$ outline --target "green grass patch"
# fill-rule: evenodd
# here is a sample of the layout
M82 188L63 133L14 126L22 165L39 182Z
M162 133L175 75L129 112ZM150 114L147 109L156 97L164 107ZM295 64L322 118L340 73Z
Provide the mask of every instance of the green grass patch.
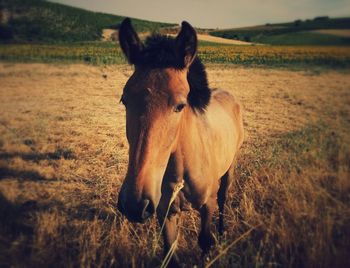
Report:
M337 171L341 162L345 163L347 161L341 161L340 158L346 156L341 154L341 150L342 140L341 135L330 128L323 122L319 122L316 124L311 124L306 126L302 129L294 132L289 133L279 138L277 142L273 144L272 156L269 160L268 166L276 168L277 167L282 168L286 171L290 171L294 169L299 173L304 166L314 166L320 168L324 165L328 167L333 171ZM345 148L349 151L346 153L350 153L350 148Z
M318 33L308 32L297 32L293 33L282 34L278 35L266 36L252 38L252 42L261 43L275 45L337 45L339 46L350 45L350 38Z
M314 266L337 266L346 260L346 253L349 248L347 237L349 222L350 186L348 176L350 169L349 161L350 157L349 136L346 127L335 122L330 124L320 121L311 123L295 131L278 136L272 141L252 146L243 151L236 170L237 178L235 191L232 195L233 203L239 212L239 217L249 221L250 226L260 225L253 233L248 241L242 242L230 251L220 262L218 266L225 267L233 263L238 267L265 266L272 263L276 266L285 267ZM235 254L242 251L244 254Z

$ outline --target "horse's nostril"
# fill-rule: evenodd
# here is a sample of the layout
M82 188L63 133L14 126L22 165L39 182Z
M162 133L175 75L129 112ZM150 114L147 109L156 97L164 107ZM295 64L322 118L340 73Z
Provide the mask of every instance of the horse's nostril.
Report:
M152 202L148 199L144 199L142 202L143 204L143 208L141 216L143 220L144 220L150 217L154 212L154 207Z

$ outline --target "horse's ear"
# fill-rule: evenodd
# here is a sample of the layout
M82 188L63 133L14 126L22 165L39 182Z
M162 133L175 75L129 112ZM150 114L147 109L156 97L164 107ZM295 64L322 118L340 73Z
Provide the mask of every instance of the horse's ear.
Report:
M177 37L176 38L176 46L177 48L178 56L183 63L184 67L189 67L194 59L196 55L197 49L197 36L196 32L192 26L187 22L183 20L181 30Z
M119 42L122 50L127 58L129 63L134 65L137 61L143 48L143 45L134 29L133 28L131 24L131 20L129 18L125 18L127 19L124 19L120 26L119 31Z

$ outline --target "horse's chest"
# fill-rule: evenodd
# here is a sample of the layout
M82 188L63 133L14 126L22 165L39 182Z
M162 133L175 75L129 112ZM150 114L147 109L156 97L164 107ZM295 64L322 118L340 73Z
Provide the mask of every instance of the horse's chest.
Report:
M185 182L183 191L186 198L192 205L192 206L196 208L200 208L201 206L207 202L207 200L212 194L217 192L217 188L218 182L211 177L213 176L209 176L204 173L198 172L190 172L190 170L186 170L184 174L184 182Z

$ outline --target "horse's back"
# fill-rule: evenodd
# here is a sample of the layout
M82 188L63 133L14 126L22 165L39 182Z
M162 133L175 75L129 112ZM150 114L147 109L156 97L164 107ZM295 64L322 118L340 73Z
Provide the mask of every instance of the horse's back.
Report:
M243 141L243 125L241 107L239 103L233 95L226 91L222 90L212 90L212 98L207 110L207 118L212 132L213 150L215 153L214 157L217 164L220 177L230 168L239 149Z
M240 105L238 101L235 97L235 96L230 93L227 91L219 89L216 89L212 90L212 97L214 102L217 102L229 112L233 112L237 117L240 112Z

